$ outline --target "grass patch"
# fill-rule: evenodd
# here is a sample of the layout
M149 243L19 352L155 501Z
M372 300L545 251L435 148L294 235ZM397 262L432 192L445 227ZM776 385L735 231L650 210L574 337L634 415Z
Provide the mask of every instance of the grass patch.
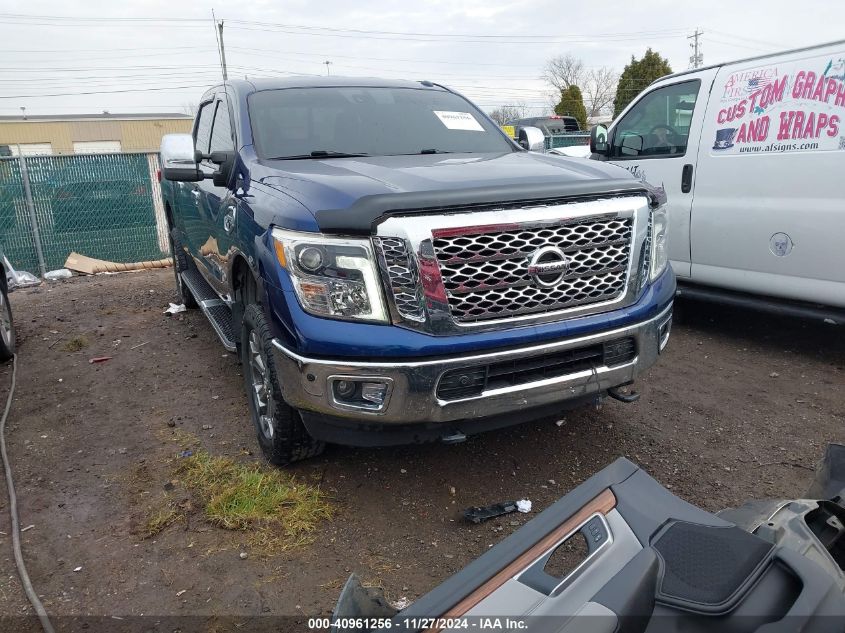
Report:
M68 340L62 347L63 350L69 352L74 352L79 351L89 346L90 344L88 340L85 336L76 336Z
M148 519L144 531L144 537L149 538L158 534L172 524L183 519L183 516L172 507L167 507L159 510Z
M229 458L212 456L204 451L199 451L192 456L182 459L177 472L184 484L202 499L206 520L225 529L249 532L251 545L266 553L282 551L310 542L312 532L320 521L331 518L333 509L323 492L317 487L300 482L282 471L262 466L241 464Z

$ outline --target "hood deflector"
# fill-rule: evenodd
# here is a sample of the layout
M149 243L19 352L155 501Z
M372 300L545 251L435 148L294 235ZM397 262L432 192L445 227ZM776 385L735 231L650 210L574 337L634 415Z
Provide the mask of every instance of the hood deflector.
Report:
M641 181L630 179L598 179L563 183L482 187L436 192L427 191L404 193L379 194L362 197L348 208L316 210L314 214L321 233L373 234L375 226L386 217L396 215L459 212L470 211L475 207L535 205L630 195L647 195L651 208L666 202L665 192Z

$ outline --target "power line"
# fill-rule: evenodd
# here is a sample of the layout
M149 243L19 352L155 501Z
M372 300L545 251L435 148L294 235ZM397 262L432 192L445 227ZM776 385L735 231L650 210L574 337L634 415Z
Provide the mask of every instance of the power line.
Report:
M500 39L525 39L529 37L510 34L495 34L393 31L329 27L235 19L228 19L230 23L244 24L253 26L276 27L307 31L321 31L356 35L389 35L403 37L429 37L450 39L459 38ZM91 22L135 23L140 22L168 22L200 25L204 20L200 18L174 17L102 17L64 16L6 13L0 13L0 20L6 19L23 21L36 20L81 26ZM638 31L585 34L563 34L557 33L548 35L533 34L529 38L533 40L542 39L555 41L565 38L577 38L583 41L591 41L597 39L623 37L633 37L640 38L645 36L669 34L678 35L684 31L679 28Z
M198 88L207 88L209 84L201 84L161 87L151 87L132 89L126 89L106 91L94 91L44 94L6 95L0 95L0 99L27 98L70 96L92 95L105 94L115 94L135 92L141 92Z

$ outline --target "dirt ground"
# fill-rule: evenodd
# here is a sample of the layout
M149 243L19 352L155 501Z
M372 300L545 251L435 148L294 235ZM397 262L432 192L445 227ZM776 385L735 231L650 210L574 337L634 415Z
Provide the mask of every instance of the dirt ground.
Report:
M644 397L632 406L610 401L601 408L568 413L562 426L548 420L470 438L466 443L383 449L328 448L325 455L292 468L300 479L321 484L338 510L334 519L319 526L312 545L266 558L249 550L246 535L207 525L198 512L149 539L141 528L167 495L177 455L193 434L210 453L261 461L248 417L240 370L234 355L226 353L200 312L167 317L161 312L175 297L171 270L81 278L12 293L19 342L18 385L6 432L24 526L23 547L33 583L51 616L201 616L213 631L215 622L258 615L328 615L350 571L384 588L390 600L413 599L430 590L617 456L628 456L682 498L713 511L754 497L802 495L827 442L845 440L845 339L838 328L695 304L684 305L684 322L676 324L667 352L637 386ZM5 485L0 493L0 618L31 613L13 566ZM472 526L459 519L463 508L519 498L530 498L535 510ZM11 375L11 364L0 367L0 393L4 402ZM67 341L81 335L91 343L79 351L66 351ZM107 363L88 363L95 356L113 356Z

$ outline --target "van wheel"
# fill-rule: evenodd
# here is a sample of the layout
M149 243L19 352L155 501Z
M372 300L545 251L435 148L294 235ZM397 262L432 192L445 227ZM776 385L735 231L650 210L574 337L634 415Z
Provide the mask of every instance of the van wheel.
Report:
M170 231L169 239L178 296L187 309L194 309L198 307L197 303L191 292L184 283L181 276L181 273L190 269L190 263L188 257L179 241Z
M325 444L312 438L307 432L299 412L284 401L274 364L270 331L261 307L257 304L250 304L245 310L242 322L241 347L241 359L250 412L257 434L258 441L267 460L276 466L282 466L320 454L324 450Z
M6 287L3 284L0 288L0 361L4 362L12 358L15 352L15 346L16 340L12 314Z

